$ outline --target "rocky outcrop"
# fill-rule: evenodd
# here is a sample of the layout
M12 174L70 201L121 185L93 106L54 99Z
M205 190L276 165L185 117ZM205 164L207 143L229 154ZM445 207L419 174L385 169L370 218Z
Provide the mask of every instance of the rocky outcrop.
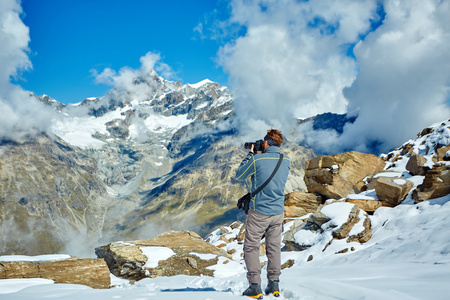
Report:
M111 283L110 274L108 267L103 259L90 259L72 258L70 259L55 261L37 261L33 262L27 261L16 261L0 262L0 279L35 278L52 279L55 283L78 284L84 285L98 289L105 289L109 288Z
M388 203L395 206L401 203L405 198L414 185L411 181L404 179L396 177L379 177L376 182L375 191L379 199Z
M318 194L327 199L331 198L335 199L339 199L353 193L358 193L360 187L364 184L359 184L365 177L370 176L384 168L385 164L382 160L373 155L353 151L339 154L317 157L308 161L304 179L309 192Z
M217 263L219 255L231 259L231 257L224 250L204 241L200 236L193 232L185 231L169 231L150 239L127 242L115 242L95 249L96 253L99 258L104 258L111 272L116 276L132 280L139 280L146 277L171 276L182 274L187 275L204 275L213 276L213 270L207 268ZM161 256L161 251L171 255Z
M321 203L321 198L314 194L310 193L297 192L293 192L285 195L285 218L294 218L302 216L308 213L315 212Z
M413 192L412 196L416 203L431 199L442 197L450 194L450 165L442 164L434 165L433 169L429 170L426 174L423 183L416 188Z

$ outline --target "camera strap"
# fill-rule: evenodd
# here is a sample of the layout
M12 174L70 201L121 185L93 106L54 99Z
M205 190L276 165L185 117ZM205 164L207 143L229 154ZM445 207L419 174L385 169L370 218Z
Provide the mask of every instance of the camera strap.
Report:
M271 181L278 170L282 162L283 158L283 154L280 154L280 157L276 166L274 170L268 179L252 193L251 192L250 198L252 198L257 194Z

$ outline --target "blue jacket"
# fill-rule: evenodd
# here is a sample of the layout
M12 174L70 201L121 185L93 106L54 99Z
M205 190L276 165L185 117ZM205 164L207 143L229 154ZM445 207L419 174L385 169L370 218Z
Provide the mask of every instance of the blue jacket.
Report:
M251 199L249 208L264 215L276 215L284 213L284 189L290 169L290 158L285 155L283 161L274 177L272 179L264 189ZM237 170L236 177L237 181L243 181L250 177L252 185L251 188L251 192L253 192L269 178L276 166L280 156L280 148L275 146L270 146L261 154L254 154L250 152L241 163Z

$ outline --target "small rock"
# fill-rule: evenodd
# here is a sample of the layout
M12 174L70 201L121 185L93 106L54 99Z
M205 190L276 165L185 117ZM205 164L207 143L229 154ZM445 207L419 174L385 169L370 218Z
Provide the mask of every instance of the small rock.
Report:
M242 222L238 221L235 222L230 225L231 230L232 229L236 229L240 227L241 225L242 227Z
M197 269L197 260L195 258L189 257L187 259L188 263L192 268Z
M294 260L290 259L289 260L285 262L285 263L281 265L281 268L282 270L288 268L292 267L294 264Z
M349 249L347 248L345 249L344 249L340 251L336 252L336 254L342 254L348 252Z

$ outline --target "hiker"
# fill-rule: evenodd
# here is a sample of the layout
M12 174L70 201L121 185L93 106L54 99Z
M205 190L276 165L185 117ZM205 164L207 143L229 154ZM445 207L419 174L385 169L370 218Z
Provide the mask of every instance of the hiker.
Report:
M278 298L279 294L279 278L281 271L281 236L283 228L284 212L284 189L290 169L290 157L282 155L279 148L284 139L280 131L271 128L263 140L255 143L249 143L250 151L238 168L236 175L236 180L243 181L250 177L252 186L247 208L248 208L247 220L245 229L244 252L244 259L246 264L249 286L242 295L258 299L262 299L261 280L260 276L261 270L259 255L260 240L265 236L266 242L266 250L268 262L267 269L268 284L265 290L265 295L272 294ZM264 187L258 191L257 187ZM262 153L257 154L258 150Z

